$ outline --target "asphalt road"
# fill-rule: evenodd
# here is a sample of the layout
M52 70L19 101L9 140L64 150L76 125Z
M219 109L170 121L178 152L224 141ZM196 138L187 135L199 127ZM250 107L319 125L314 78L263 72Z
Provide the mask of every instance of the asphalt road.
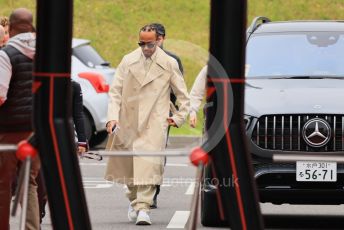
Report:
M186 157L175 157L167 159L167 164L165 169L164 180L158 200L158 209L151 210L151 219L154 225L147 227L137 226L127 220L127 212L128 202L124 195L125 188L121 185L108 183L103 179L107 158L100 162L84 159L80 160L84 185L88 206L90 216L93 229L105 230L116 229L140 229L144 228L155 229L184 229L190 214L191 198L192 200L196 169L194 166L190 165ZM311 214L314 220L319 220L318 216L325 215L332 215L339 216L343 215L342 219L344 219L344 205L328 206L282 205L262 204L261 207L264 214L292 215ZM50 218L48 212L42 224L42 229L52 229ZM18 223L19 217L11 218L11 229L18 229ZM183 141L179 141L170 144L170 148L178 148L183 147ZM203 227L199 224L197 229L214 229Z

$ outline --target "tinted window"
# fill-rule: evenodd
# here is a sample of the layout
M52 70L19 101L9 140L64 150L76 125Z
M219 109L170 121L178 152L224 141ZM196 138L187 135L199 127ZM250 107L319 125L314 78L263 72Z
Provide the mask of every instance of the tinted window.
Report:
M325 32L313 32L315 33L293 34L274 34L254 35L250 38L247 46L246 73L247 77L293 76L344 76L344 34Z
M104 59L100 56L94 48L89 45L82 45L84 46L80 46L73 49L73 55L75 56L82 62L86 65L90 67L93 67L101 65L103 63L105 63Z

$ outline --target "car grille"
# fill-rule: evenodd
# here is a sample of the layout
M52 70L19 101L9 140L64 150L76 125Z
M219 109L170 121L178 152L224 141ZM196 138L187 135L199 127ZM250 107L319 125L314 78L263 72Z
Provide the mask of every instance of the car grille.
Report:
M253 142L258 146L264 149L272 150L295 151L320 152L326 151L327 152L344 151L344 115L312 115L308 114L306 115L268 115L260 117L256 123L251 137ZM307 145L302 136L303 127L308 120L313 118L321 118L327 121L331 128L331 139L324 147L312 147Z

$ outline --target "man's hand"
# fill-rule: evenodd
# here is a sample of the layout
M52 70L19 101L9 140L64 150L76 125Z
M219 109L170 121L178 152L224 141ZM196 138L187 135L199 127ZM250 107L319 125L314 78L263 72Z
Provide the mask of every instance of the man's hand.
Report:
M80 146L78 146L78 154L81 155L86 152L86 147Z
M80 157L81 156L86 152L88 151L88 146L87 142L78 142L77 145L77 153Z
M195 113L191 113L189 119L189 123L192 128L195 128L197 124L197 114Z
M167 117L167 121L169 125L170 126L177 127L176 123L174 121L170 116L168 119Z
M108 122L106 126L108 134L112 134L112 130L114 127L114 126L118 125L118 122L116 120L112 120Z
M4 99L0 97L0 106L6 101Z

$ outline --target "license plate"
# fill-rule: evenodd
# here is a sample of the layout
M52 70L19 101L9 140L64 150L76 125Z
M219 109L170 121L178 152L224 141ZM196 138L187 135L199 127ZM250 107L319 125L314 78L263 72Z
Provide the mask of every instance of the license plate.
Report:
M307 161L297 161L296 164L296 181L300 181L321 182L333 182L337 181L337 163L335 162L327 162Z

